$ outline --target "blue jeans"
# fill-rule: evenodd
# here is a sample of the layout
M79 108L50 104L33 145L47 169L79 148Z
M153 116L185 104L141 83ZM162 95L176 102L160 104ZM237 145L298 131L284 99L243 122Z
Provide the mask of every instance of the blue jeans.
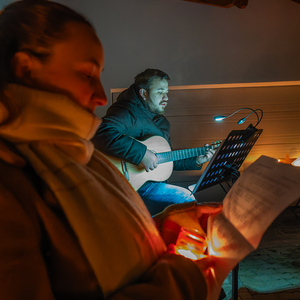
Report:
M164 210L168 206L173 204L188 202L196 200L189 190L185 188L173 185L162 182L155 182L149 181L142 185L137 191L144 202L149 211L152 216Z

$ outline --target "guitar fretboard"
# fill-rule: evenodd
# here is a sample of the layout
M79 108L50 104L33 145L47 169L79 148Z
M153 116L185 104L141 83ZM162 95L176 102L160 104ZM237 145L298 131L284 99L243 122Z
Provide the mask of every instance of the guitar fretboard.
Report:
M166 152L156 153L157 159L158 157L158 162L159 164L168 162L173 161L175 161L187 158L195 157L200 155L204 155L206 153L206 149L210 148L212 147L206 146L203 147L195 148L179 150L171 151Z

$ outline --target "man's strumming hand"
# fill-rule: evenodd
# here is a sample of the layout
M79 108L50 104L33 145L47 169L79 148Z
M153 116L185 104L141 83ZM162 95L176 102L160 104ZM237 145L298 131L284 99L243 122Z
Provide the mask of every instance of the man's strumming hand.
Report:
M154 152L150 151L151 150L146 150L144 157L141 162L145 168L145 169L148 173L150 170L154 170L156 167L157 169L158 159Z

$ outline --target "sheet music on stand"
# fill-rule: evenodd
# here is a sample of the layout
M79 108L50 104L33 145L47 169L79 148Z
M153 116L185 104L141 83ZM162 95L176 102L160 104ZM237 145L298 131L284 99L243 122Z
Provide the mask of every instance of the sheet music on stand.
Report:
M261 134L263 130L254 128L251 124L246 130L235 130L231 131L227 137L220 146L215 153L213 157L207 166L193 189L192 194L194 194L200 191L213 186L217 184L221 184L222 182L231 180L234 175L238 177L239 172L238 171L244 161L254 145Z

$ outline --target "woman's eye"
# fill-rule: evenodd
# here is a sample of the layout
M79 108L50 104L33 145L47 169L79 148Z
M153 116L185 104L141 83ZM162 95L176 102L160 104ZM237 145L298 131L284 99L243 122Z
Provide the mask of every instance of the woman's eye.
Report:
M93 75L90 71L86 71L82 70L84 71L79 71L78 74L80 77L86 79L90 81L94 78L93 77L92 75Z
M90 75L87 75L86 73L85 77L90 81L94 78Z

